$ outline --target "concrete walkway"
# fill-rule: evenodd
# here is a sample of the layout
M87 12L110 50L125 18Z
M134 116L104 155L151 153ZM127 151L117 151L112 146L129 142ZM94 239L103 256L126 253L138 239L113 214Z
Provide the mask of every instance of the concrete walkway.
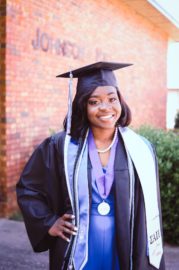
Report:
M38 253L33 252L26 234L24 223L5 219L0 219L0 270L48 270L48 252ZM166 270L179 270L179 247L173 247L166 245L165 248L166 266Z

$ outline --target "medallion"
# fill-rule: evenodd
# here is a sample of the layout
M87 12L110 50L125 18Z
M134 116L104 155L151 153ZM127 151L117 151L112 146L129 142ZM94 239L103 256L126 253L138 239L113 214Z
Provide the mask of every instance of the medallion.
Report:
M104 201L98 205L98 213L101 215L107 215L110 211L110 205Z

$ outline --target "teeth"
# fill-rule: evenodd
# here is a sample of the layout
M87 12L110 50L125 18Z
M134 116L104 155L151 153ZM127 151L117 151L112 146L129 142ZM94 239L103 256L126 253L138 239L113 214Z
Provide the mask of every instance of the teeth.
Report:
M102 116L99 118L104 119L109 119L113 117L113 115L108 115L106 116Z

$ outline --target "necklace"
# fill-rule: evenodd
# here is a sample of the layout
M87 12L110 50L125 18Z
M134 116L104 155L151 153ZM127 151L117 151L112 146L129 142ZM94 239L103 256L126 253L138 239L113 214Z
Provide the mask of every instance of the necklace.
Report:
M113 139L111 143L107 148L103 149L97 149L97 152L100 153L104 153L110 150L114 143L116 139L117 135L117 130L116 128L115 133Z

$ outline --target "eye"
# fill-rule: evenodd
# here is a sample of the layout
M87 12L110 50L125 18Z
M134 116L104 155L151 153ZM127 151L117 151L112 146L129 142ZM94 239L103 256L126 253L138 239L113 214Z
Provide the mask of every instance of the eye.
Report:
M88 104L93 106L94 105L98 105L99 103L99 101L95 100L88 100Z
M112 97L108 100L112 103L113 103L119 100L115 97Z

